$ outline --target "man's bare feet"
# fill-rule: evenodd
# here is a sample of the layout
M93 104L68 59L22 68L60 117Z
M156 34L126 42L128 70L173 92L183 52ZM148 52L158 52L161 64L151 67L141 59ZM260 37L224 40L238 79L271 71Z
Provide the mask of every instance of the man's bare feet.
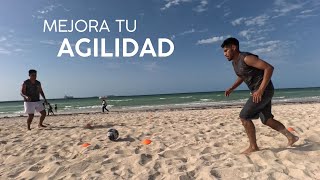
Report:
M251 153L252 152L259 151L259 148L257 147L249 147L249 148L242 152L241 154L243 154L247 155Z
M297 136L292 136L292 138L288 138L288 145L289 147L293 145L293 144L299 140L299 137Z
M39 124L38 126L39 128L44 127L42 128L48 127L42 124Z

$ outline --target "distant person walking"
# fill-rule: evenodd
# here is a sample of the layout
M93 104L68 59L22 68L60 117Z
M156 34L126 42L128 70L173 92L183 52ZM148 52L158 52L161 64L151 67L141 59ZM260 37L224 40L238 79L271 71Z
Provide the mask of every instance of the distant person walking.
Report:
M49 116L51 112L52 114L53 115L54 115L53 108L49 102L48 105L48 114L47 115Z
M105 100L103 100L102 103L102 112L104 113L105 110L109 112L110 111L106 108L107 106L107 104Z
M57 112L57 110L58 108L56 103L54 107L56 114Z
M22 85L21 91L21 95L24 99L24 109L26 114L28 114L27 122L27 126L28 130L31 130L30 126L34 117L34 112L36 111L40 113L41 114L39 123L38 127L46 127L43 123L44 120L46 116L45 106L44 108L43 102L40 101L40 93L43 98L46 105L48 103L40 83L37 79L36 81L37 75L37 71L32 69L30 70L29 71L29 79L25 80Z

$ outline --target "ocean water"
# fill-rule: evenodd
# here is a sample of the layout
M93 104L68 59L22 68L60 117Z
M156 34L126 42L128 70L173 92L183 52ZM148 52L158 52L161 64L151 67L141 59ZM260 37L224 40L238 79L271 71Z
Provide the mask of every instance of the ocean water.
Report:
M228 97L224 97L224 91L219 91L217 92L187 93L179 94L143 95L145 96L111 96L107 98L108 109L112 111L127 110L134 110L170 108L191 107L221 106L230 105L240 105L245 103L250 95L249 91L235 91ZM49 103L54 107L56 103L58 107L58 113L69 113L92 112L97 112L101 111L101 100L97 97L91 97L89 98L57 99L48 99ZM295 89L279 89L275 90L275 94L273 99L273 103L308 102L320 102L320 88L297 88ZM0 102L0 117L9 116L18 116L23 114L23 101L12 101L10 102Z

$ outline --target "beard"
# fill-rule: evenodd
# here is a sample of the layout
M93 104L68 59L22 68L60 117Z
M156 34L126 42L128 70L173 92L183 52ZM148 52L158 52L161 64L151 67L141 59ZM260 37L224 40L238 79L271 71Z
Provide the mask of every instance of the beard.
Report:
M231 51L229 56L227 57L228 61L232 61L234 59L236 52L237 51Z

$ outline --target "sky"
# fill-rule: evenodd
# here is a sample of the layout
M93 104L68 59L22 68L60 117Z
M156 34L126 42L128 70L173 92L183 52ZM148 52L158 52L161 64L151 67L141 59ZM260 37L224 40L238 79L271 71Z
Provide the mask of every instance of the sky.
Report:
M230 87L236 79L231 63L226 60L220 46L223 40L231 36L240 40L240 50L255 53L262 59L272 64L275 68L272 80L276 88L319 87L320 67L319 55L320 25L320 0L273 0L267 1L257 0L238 1L234 0L114 0L75 0L71 1L55 0L30 0L26 1L12 0L2 2L0 8L0 101L21 100L20 89L24 80L28 79L28 69L34 69L38 70L38 79L41 83L47 98L61 98L65 95L71 95L75 97L86 97L110 95L137 95L217 91L222 91ZM136 56L130 58L120 57L70 57L66 55L57 57L63 38L68 38L73 48L75 43L82 38L106 38L106 49L111 52L115 50L114 43L115 38L131 38L139 42L139 53L146 38L150 38L157 50L157 38L169 38L174 44L174 52L166 58L152 57L149 53L142 57ZM43 32L44 20L52 21L61 19L68 20L69 24L71 20L106 20L111 32L74 32L70 33L56 32ZM129 26L135 19L137 23L136 30L132 33L125 31L119 33L116 19L128 19ZM247 89L246 85L241 85L238 89ZM87 46L93 48L92 43Z

